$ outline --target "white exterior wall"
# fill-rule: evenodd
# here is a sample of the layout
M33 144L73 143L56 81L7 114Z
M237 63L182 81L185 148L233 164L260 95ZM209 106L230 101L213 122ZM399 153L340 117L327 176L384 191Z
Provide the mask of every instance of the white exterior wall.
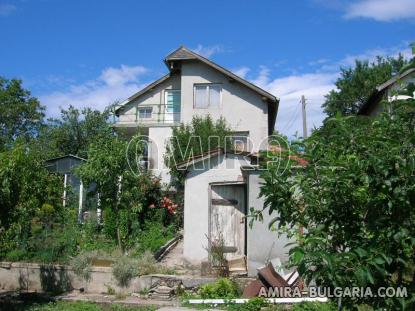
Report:
M392 99L392 97L396 95L396 92L405 87L410 83L414 83L415 85L415 73L412 73L402 78L395 83L388 87L384 100L388 100L390 103ZM369 115L372 116L376 116L385 111L385 104L381 102L379 102L369 111ZM386 107L388 109L393 109L393 107Z
M262 267L267 261L275 258L279 258L282 264L288 261L288 256L289 248L284 246L288 243L293 242L293 240L289 240L285 234L281 235L274 231L271 231L268 227L271 220L277 216L276 212L270 215L267 210L263 212L263 222L255 221L251 229L248 225L247 234L247 254L248 276L256 276L257 272L257 268ZM253 207L258 210L262 210L264 205L264 199L259 196L261 183L263 182L259 171L247 171L248 191L248 207Z
M132 123L136 122L136 115L137 107L153 107L152 121L157 122L162 122L164 117L163 115L165 106L165 89L180 89L181 80L179 75L174 75L162 83L158 85L153 89L142 95L132 102L125 106L122 112L119 117L119 123Z
M248 164L246 160L241 156L230 154L214 157L211 161L211 169L208 168L208 164L203 170L202 162L198 163L190 169L186 177L185 184L184 234L184 248L183 255L187 260L196 265L208 260L208 253L206 249L208 244L207 235L209 234L210 200L210 183L233 183L242 182L246 183L247 195L246 205L247 213L251 207L262 211L264 204L264 199L259 197L260 190L260 186L263 181L260 176L260 171L255 170L245 171L242 175L241 166ZM288 239L286 235L280 235L275 231L271 231L268 227L271 220L278 215L274 213L270 216L266 210L263 214L263 222L256 221L251 228L247 222L246 239L248 276L256 276L258 268L263 266L270 260L278 257L282 264L288 262L288 253L289 249L286 244L294 241Z
M209 114L214 120L224 117L233 131L249 131L249 137L253 145L251 151L257 151L261 149L266 149L268 130L268 104L262 100L259 94L236 82L230 82L228 77L205 64L194 61L182 63L181 74L174 75L162 83L125 106L119 117L118 124L131 124L138 127L140 123L136 120L137 107L153 107L152 120L147 120L141 125L148 128L148 135L151 142L149 157L150 163L154 173L162 177L162 181L167 183L171 180L164 164L165 145L172 131L168 124L163 124L165 107L165 89L181 89L181 122L189 123L195 115L205 116ZM218 83L222 84L221 104L219 108L198 109L193 107L194 85L199 83ZM158 145L156 153L155 149L154 144Z
M163 183L169 183L171 179L168 169L164 162L164 156L167 144L172 134L172 128L167 126L157 126L149 127L149 152L150 168L153 174L160 177Z
M252 151L257 151L260 149L265 149L266 145L260 147L259 143L267 137L268 133L268 104L264 102L259 94L236 82L230 83L228 77L205 64L198 62L183 62L181 69L182 79L181 84L182 90L182 94L181 98L182 102L182 121L189 123L194 115L211 115L213 119L218 119L223 116L234 131L249 131L249 135L254 145ZM198 83L220 83L222 86L222 102L219 108L198 109L193 107L194 85Z
M209 232L209 193L210 189L209 185L212 183L229 182L243 182L240 166L247 164L241 156L229 155L218 157L214 157L211 163L213 168L209 169L207 166L203 169L202 162L195 165L195 169L191 169L188 173L185 180L184 215L184 246L183 255L189 261L195 264L199 264L208 259L208 253L206 249L208 243L207 236Z
M396 92L405 87L410 83L414 83L415 85L415 72L412 73L400 79L395 83L391 85L388 89L388 95L389 97L395 95Z

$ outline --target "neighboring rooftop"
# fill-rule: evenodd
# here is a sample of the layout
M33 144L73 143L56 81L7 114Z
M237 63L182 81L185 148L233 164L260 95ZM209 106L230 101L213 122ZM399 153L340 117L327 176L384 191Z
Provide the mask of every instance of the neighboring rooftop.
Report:
M384 95L384 94L388 88L400 80L415 72L415 68L411 68L401 73L396 75L390 79L383 83L377 86L368 99L360 109L359 108L358 114L361 115L365 115L369 113L377 103L381 100Z

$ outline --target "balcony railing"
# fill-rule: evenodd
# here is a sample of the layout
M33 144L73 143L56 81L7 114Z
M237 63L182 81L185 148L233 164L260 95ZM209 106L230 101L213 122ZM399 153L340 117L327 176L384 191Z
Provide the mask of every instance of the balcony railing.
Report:
M144 113L137 112L121 113L118 117L114 116L112 122L116 127L120 127L137 126L141 125L146 126L162 124L168 125L169 124L177 124L181 122L181 112L167 112L163 111L161 112L157 112L158 108L164 109L164 106L160 107L156 106L151 113L146 112Z

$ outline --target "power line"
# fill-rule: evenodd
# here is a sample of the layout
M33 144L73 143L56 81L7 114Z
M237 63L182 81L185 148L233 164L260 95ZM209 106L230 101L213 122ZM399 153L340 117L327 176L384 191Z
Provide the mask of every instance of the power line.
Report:
M299 113L299 106L297 105L296 104L295 109L294 113L290 116L292 117L287 122L284 128L280 130L283 132L283 131L287 131L291 128L295 121L297 117L297 113Z

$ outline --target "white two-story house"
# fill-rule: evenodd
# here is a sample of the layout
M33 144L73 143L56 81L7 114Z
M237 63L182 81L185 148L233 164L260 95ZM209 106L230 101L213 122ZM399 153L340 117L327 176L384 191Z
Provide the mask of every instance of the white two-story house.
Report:
M251 142L246 144L247 151L256 151L265 147L267 136L273 132L278 108L278 101L276 97L202 56L182 46L167 56L164 60L169 72L164 76L150 84L127 99L116 110L117 119L115 126L132 135L139 129L149 139L148 158L148 168L156 175L161 176L162 181L167 183L170 179L168 171L164 162L164 153L166 144L172 133L172 127L177 125L181 122L190 122L195 115L209 115L214 119L224 117L231 128L238 137L246 137Z
M169 172L164 163L165 148L172 134L172 128L182 122L189 123L195 115L201 116L210 115L213 119L224 118L245 150L252 154L267 148L268 136L273 133L279 103L276 97L215 63L182 46L167 56L164 60L169 72L158 80L152 83L126 100L116 111L118 118L116 127L132 135L138 131L149 137L148 165L153 174L161 176L163 182L169 182ZM210 151L203 155L196 155L187 162L177 165L185 176L184 193L184 227L183 258L196 265L211 261L211 242L222 238L227 251L227 260L244 260L248 275L255 275L257 268L263 265L267 260L278 257L283 263L287 258L287 252L284 248L287 238L279 238L267 228L272 216L265 212L264 223L256 223L252 228L248 228L245 217L251 207L262 210L263 206L263 199L259 197L261 179L259 168L251 163L245 153L229 152L219 149Z

